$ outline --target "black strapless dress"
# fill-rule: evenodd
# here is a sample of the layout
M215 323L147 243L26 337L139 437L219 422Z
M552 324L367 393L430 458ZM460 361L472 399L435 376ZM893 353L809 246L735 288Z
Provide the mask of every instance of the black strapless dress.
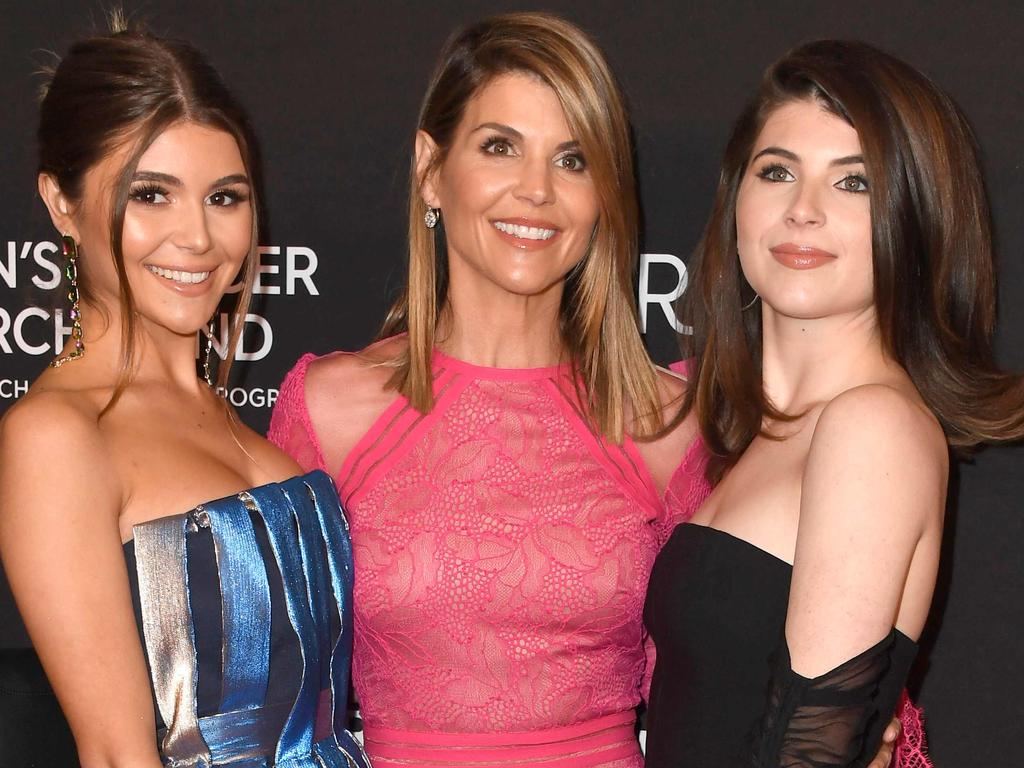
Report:
M820 677L810 680L793 673L784 634L792 569L791 565L744 541L716 529L693 524L679 524L656 559L648 589L644 620L658 651L648 707L646 768L826 768L863 768L877 752L885 726L890 721L918 647L895 628L883 641Z

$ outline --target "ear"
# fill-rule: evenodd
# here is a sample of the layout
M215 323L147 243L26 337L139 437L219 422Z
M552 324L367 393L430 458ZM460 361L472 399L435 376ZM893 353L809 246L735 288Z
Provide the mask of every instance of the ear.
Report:
M78 242L80 242L80 236L73 216L74 208L69 198L62 192L56 178L50 173L40 173L37 181L39 194L47 208L54 227L62 234L69 234Z
M417 132L415 146L416 174L419 181L419 192L425 204L431 208L440 208L440 203L438 193L438 182L437 178L439 170L434 164L434 160L438 155L439 149L436 143L430 135L421 129Z

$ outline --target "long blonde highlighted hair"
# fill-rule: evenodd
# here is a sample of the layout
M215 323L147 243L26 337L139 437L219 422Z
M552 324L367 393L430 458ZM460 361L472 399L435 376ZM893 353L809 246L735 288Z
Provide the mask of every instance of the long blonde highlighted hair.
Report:
M545 13L513 13L490 17L456 33L445 45L421 107L418 128L430 135L437 147L430 166L419 174L413 157L410 184L408 220L409 265L406 289L389 311L380 337L407 332L409 347L391 362L397 369L390 382L421 412L428 412L434 404L431 362L436 328L447 297L447 257L423 222L427 208L420 193L424 179L444 162L468 102L496 76L515 72L530 73L552 88L559 100L573 137L580 145L600 203L598 221L588 252L567 279L560 312L560 336L577 376L580 397L597 432L619 443L627 431L638 437L651 437L663 427L655 370L640 339L633 285L637 259L638 208L628 118L621 94L603 54L582 30L557 16Z

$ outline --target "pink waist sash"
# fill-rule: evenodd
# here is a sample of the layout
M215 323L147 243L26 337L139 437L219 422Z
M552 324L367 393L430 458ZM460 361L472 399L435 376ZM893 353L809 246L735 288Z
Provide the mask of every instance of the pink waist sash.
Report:
M365 747L375 768L401 768L407 766L456 766L460 768L481 768L506 765L520 765L532 768L592 768L617 761L642 766L639 748L634 729L635 713L630 710L567 726L526 732L473 733L424 732L375 727L365 723Z

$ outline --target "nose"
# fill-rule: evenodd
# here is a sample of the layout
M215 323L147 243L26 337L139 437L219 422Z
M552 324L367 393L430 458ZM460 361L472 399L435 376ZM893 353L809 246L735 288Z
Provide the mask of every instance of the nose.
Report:
M794 185L795 189L789 206L786 212L786 219L788 223L798 226L819 226L825 223L826 216L817 191L812 184L798 184Z
M519 172L513 194L518 199L536 206L546 205L554 202L555 196L553 182L553 176L554 168L545 158L537 157L523 162L519 168Z
M202 202L192 203L181 208L174 238L174 242L179 248L199 254L204 253L210 249L212 241L208 222L206 205Z

